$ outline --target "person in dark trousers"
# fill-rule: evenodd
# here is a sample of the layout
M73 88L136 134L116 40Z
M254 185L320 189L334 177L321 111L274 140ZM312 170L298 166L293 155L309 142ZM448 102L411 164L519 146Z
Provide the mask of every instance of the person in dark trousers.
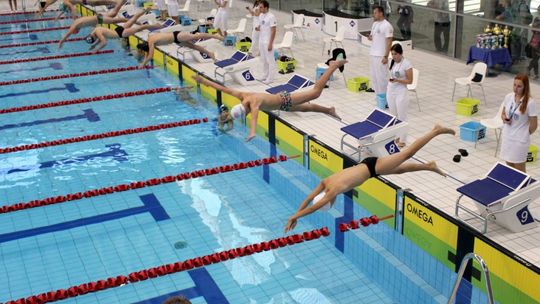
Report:
M413 22L413 10L411 6L405 3L406 4L399 4L397 10L397 14L399 14L399 18L397 22L397 25L400 30L402 37L406 40L410 40L411 38L411 26Z
M448 50L450 34L450 18L448 13L436 12L434 20L434 42L436 50L440 52L446 53ZM449 11L448 0L432 0L428 2L428 6L435 9ZM441 42L441 33L444 39Z

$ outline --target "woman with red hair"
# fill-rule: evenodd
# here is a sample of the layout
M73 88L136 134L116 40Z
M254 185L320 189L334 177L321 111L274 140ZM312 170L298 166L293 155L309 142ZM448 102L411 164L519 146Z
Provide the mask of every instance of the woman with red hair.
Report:
M536 131L538 123L537 114L538 116L538 107L530 95L530 88L528 76L520 73L515 76L513 86L513 93L506 94L503 104L503 110L501 116L504 124L502 130L501 158L510 166L526 173L526 163L528 150L530 145L530 135Z

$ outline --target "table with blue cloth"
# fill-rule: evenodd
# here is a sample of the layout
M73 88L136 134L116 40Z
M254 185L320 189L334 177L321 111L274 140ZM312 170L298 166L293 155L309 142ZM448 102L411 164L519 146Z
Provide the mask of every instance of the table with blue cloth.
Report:
M507 70L511 67L512 63L512 59L509 52L508 48L487 49L483 48L479 48L475 46L471 46L469 52L467 63L468 64L475 61L480 61L485 62L488 68L492 68L498 64L502 65L503 69Z

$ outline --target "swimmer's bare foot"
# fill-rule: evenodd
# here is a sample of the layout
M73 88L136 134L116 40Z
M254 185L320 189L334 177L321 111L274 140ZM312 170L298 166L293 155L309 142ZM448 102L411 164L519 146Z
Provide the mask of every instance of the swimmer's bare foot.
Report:
M437 124L433 127L433 131L437 133L436 134L440 135L441 134L449 134L454 135L456 134L455 130L454 130L450 128L444 127L438 124Z
M447 176L447 173L443 171L443 170L438 167L435 161L431 161L426 164L429 170L433 172L437 173L445 177Z
M341 120L341 117L337 115L335 108L336 107L331 107L329 110L328 114L338 119L339 120Z

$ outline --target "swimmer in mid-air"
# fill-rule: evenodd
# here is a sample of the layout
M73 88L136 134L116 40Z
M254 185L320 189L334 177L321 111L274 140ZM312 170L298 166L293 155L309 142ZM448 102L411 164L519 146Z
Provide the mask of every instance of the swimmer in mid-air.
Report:
M407 149L391 155L379 158L373 157L369 157L365 159L359 164L355 166L347 168L324 179L307 197L302 203L296 213L289 218L284 230L286 232L295 228L298 219L314 212L323 207L330 207L335 201L337 195L351 190L358 186L362 185L367 179L380 175L399 174L423 170L430 171L446 176L446 175L433 161L424 164L408 163L405 162L417 153L421 148L438 135L447 134L455 135L455 131L449 128L446 128L436 124L434 128L412 143ZM314 201L312 205L308 206L310 201Z
M73 22L67 32L58 44L58 49L62 48L63 44L70 36L79 32L79 30L85 27L92 27L97 25L106 24L118 23L122 23L127 21L127 19L120 17L114 17L114 18L98 14L94 16L88 16L79 18L74 21Z
M231 110L231 114L234 119L244 118L246 115L251 114L250 127L250 131L246 141L249 141L255 137L258 114L259 110L280 110L285 111L316 112L324 113L340 119L336 112L334 107L325 107L321 105L306 103L317 98L321 95L323 89L330 78L334 71L343 66L347 62L346 60L330 61L329 67L317 81L312 88L304 91L290 93L285 90L277 94L271 94L265 93L240 91L220 85L198 75L193 76L196 81L204 85L212 87L240 99L241 104L234 106Z
M216 60L214 53L201 46L192 42L205 39L216 39L223 41L223 37L217 34L199 33L191 34L193 33L178 31L173 32L159 33L151 34L148 38L148 42L139 44L136 48L147 53L143 61L140 65L141 67L146 65L153 57L154 49L156 45L162 45L175 43L181 46L187 47L206 54L212 59Z
M107 15L109 17L115 17L118 13L122 6L128 0L62 0L59 7L61 11L60 15L56 18L58 18L65 13L71 13L72 18L77 18L77 11L76 4L95 6L103 5L110 6L115 6ZM38 13L39 15L43 15L44 11L58 0L46 0L43 4L43 2L40 3L41 7Z
M86 37L86 41L91 44L90 50L94 50L95 53L100 50L107 45L107 38L111 39L115 39L126 38L140 31L147 29L155 29L162 28L162 25L158 23L152 25L148 24L142 25L136 25L137 20L146 13L150 9L146 9L140 11L132 17L125 23L121 26L117 25L115 29L113 30L103 27L97 27L92 31L90 35Z

